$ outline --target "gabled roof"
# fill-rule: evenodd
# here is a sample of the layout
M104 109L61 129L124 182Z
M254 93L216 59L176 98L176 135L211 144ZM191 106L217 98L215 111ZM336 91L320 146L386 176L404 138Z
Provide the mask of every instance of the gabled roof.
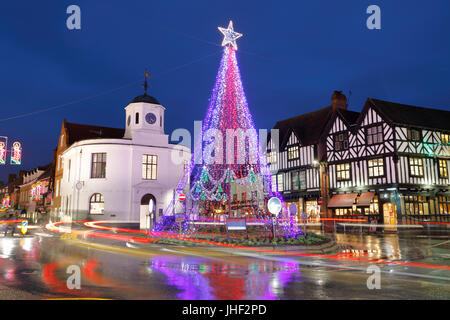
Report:
M355 124L360 113L344 109L336 108L336 109L331 106L312 112L277 122L274 127L274 129L279 129L280 146L281 150L285 147L291 133L294 132L302 145L310 145L318 143L324 132L329 126L329 121L335 117L333 116L339 114L349 126Z
M331 106L312 112L287 119L279 121L275 124L274 129L279 129L280 149L284 148L292 131L294 132L300 141L302 145L311 145L317 143L320 138L323 129L333 113L333 108Z
M364 110L371 106L375 108L380 114L385 119L392 122L393 124L411 126L449 131L450 131L450 111L428 108L414 106L390 102L372 98L368 98L364 107Z
M337 109L337 113L339 113L347 124L350 126L356 124L358 118L360 114L359 112L343 109Z
M78 141L90 139L111 138L115 139L119 139L123 138L125 131L124 129L113 128L97 126L88 125L80 124L65 122L65 126L68 137L68 144L69 146Z

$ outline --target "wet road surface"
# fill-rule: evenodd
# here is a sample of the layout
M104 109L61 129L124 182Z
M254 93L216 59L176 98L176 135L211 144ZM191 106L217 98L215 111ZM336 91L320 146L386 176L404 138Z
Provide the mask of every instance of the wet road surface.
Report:
M450 265L450 235L445 233L431 235L418 232L380 235L340 234L332 235L339 245L339 253L344 259L330 259L319 257L272 255L236 250L232 253L208 248L186 249L182 247L158 246L147 254L135 254L131 244L115 243L120 249L113 251L106 247L94 247L61 239L59 235L41 230L36 230L33 235L23 237L0 237L0 299L98 298L111 299L450 299L450 270L444 269ZM370 264L363 259L382 259L394 261L433 264L444 268L425 268L407 265L377 264L381 271L381 289L368 290L367 285L367 268ZM67 285L67 280L71 274L67 273L68 266L78 266L81 273L81 288L70 290ZM344 257L360 257L361 260L348 260Z

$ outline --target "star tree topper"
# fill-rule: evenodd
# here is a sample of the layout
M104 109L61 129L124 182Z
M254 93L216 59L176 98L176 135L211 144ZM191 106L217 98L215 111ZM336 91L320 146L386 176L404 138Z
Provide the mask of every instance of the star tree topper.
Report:
M232 45L235 50L237 50L237 46L236 41L238 38L242 37L243 34L235 32L234 31L233 26L233 22L230 20L228 27L226 29L222 27L218 27L219 31L224 35L224 38L222 42L222 46Z

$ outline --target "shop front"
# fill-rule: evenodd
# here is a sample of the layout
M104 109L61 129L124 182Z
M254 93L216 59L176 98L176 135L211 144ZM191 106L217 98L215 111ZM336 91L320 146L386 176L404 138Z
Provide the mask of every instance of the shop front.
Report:
M328 203L328 209L331 210L332 216L335 218L358 219L365 219L369 221L376 219L378 220L379 214L379 199L375 192L363 192L359 193L337 194L332 196Z

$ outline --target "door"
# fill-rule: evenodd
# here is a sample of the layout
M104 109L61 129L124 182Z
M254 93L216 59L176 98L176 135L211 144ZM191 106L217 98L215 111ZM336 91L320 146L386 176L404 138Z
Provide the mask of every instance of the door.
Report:
M384 230L392 231L396 231L397 229L397 210L396 205L390 202L383 204L383 210L384 224L387 225Z
M145 229L149 230L153 229L155 219L156 205L156 198L151 194L146 194L141 198L140 213L140 229Z

